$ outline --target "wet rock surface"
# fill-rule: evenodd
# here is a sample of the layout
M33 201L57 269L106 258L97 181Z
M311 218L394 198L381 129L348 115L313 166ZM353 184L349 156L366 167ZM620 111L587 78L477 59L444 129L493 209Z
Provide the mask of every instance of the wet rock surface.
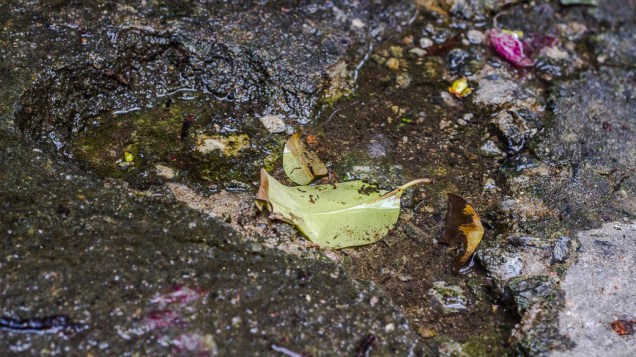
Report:
M18 142L6 140L1 156L3 165L22 161L21 169L2 179L2 215L3 241L2 316L23 320L63 314L85 327L78 332L66 330L35 335L2 330L2 354L61 355L86 353L126 355L139 350L149 354L178 353L185 338L198 340L203 345L188 353L203 353L213 342L219 355L268 352L273 344L314 354L326 349L354 353L358 339L374 333L383 339L373 346L378 353L396 353L417 347L417 341L400 312L391 306L385 293L372 285L356 283L338 266L326 258L302 258L285 254L244 240L228 226L188 208L176 201L168 190L135 191L114 180L96 181L76 168L62 165ZM175 294L175 287L186 287L189 293ZM384 329L389 323L395 327L389 331Z
M135 355L273 355L438 355L573 354L592 345L609 347L617 355L629 355L631 337L615 335L609 324L615 319L631 320L629 302L613 300L630 294L631 225L636 216L635 142L634 2L605 1L598 6L563 6L551 1L351 2L148 2L36 3L12 0L0 5L0 250L2 317L0 349L3 355ZM383 241L369 246L333 251L314 246L289 225L272 221L252 205L261 166L288 185L280 161L285 137L299 129L308 137L307 145L325 161L330 173L318 183L363 179L389 189L423 176L435 181L404 193L400 220ZM438 242L445 213L447 191L465 196L478 211L487 232L468 273L457 275L452 270L453 250ZM536 66L519 69L497 55L486 38L496 13L498 27L523 31ZM591 269L599 275L594 284L617 283L616 295L580 283ZM449 93L448 86L465 75L472 93L461 99Z

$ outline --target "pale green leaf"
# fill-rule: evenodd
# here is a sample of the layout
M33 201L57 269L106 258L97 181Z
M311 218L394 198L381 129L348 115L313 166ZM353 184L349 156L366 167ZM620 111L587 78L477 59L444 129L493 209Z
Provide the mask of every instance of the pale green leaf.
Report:
M379 190L361 181L353 181L330 185L287 187L278 182L265 171L261 169L261 185L256 198L260 208L266 206L275 218L283 220L295 226L309 239L318 245L336 248L342 248L370 244L382 239L397 221L400 210L400 198L403 190L415 184L431 181L427 179L416 180L390 192Z
M283 168L288 177L295 183L302 185L306 185L310 183L317 177L325 176L328 172L326 167L322 161L312 152L307 150L300 137L300 133L294 133L288 140L284 148L283 159Z
M560 0L561 5L583 5L598 6L599 4L599 0Z

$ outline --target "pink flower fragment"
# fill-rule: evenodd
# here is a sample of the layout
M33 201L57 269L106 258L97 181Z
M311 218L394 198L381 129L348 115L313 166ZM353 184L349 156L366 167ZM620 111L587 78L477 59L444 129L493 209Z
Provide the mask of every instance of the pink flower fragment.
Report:
M504 33L498 29L491 29L488 33L490 43L496 51L497 53L517 67L528 67L532 66L536 63L524 53L524 44L520 41L518 37L513 34Z
M149 330L161 329L172 326L181 324L181 317L175 311L169 310L154 310L146 315L145 320L145 324Z
M204 290L194 289L179 285L177 285L172 288L170 292L163 294L159 294L154 297L150 300L151 303L159 305L161 307L165 307L169 305L175 304L182 305L188 305L198 300L203 297L206 293Z
M162 329L174 326L180 326L184 320L182 314L188 310L194 303L202 299L207 295L206 291L200 289L185 287L187 286L175 285L168 292L155 295L149 302L156 307L146 315L144 321L146 326L149 330Z

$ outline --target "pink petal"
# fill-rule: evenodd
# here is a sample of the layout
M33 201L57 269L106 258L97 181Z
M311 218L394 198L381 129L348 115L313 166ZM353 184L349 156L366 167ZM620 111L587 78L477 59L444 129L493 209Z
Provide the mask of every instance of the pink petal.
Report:
M512 63L514 65L520 67L528 67L534 65L534 61L525 54L523 44L515 35L504 33L497 29L493 29L488 32L490 42L497 53L505 59Z

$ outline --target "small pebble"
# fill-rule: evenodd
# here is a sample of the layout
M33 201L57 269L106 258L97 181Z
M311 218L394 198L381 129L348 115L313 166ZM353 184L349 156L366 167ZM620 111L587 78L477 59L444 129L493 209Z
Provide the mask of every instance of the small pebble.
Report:
M482 156L487 157L495 157L500 156L503 154L502 152L497 145L493 141L489 140L488 140L481 146L479 150Z
M416 332L423 338L429 338L436 337L437 335L436 331L431 328L429 328L421 326L416 329Z
M467 34L467 38L470 43L475 44L480 44L484 42L485 38L485 34L482 32L478 30L469 30Z
M410 50L409 49L409 54L410 53L418 57L422 57L426 55L427 53L426 51L420 48L415 47Z
M398 46L391 46L389 50L392 57L397 58L402 58L403 56L403 51L402 47Z
M396 78L396 82L397 86L404 89L409 87L411 83L411 78L409 74L407 73L399 73Z
M424 49L431 47L434 44L432 40L428 38L424 37L422 38L420 38L419 43L420 47Z
M386 62L385 64L388 69L395 71L399 70L400 66L399 60L396 58L389 58Z
M376 296L372 296L370 300L370 302L369 302L372 307L376 305L379 301L379 298Z
M173 169L167 166L159 164L157 164L156 166L155 164L155 168L157 175L168 179L171 179L175 177L175 173Z
M487 190L493 190L496 188L496 184L494 180L492 178L488 178L485 183L484 185L484 189Z
M282 115L266 115L259 119L268 132L273 133L281 133L285 132L286 128L284 120Z
M356 18L352 20L351 25L354 28L361 29L365 27L365 23L360 19Z
M451 94L445 91L444 92L440 92L440 96L442 97L443 102L447 105L451 107L453 107L457 106L457 102L456 101Z

